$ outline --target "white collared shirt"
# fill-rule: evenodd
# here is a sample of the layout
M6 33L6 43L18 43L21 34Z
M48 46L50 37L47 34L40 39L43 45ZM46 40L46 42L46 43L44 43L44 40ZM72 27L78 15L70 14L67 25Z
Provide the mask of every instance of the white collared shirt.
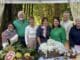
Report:
M61 26L64 27L64 28L66 32L66 39L69 40L69 34L70 30L73 25L73 21L67 20L66 22L62 21L61 22Z

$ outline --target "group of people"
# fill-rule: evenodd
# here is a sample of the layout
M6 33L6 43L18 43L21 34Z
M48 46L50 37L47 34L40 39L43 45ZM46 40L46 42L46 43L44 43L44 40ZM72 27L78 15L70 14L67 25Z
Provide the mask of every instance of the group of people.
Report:
M49 39L53 39L62 43L63 43L65 46L67 42L69 44L71 48L75 46L76 45L80 45L80 18L76 18L75 20L75 24L73 24L73 23L70 19L70 13L67 11L66 10L63 14L63 17L61 21L59 17L55 17L52 19L52 23L50 23L49 24L48 19L47 17L43 17L41 20L41 24L39 26L35 25L35 18L33 16L28 19L30 20L25 20L24 16L24 12L23 11L19 11L18 14L18 19L14 20L13 23L9 23L8 26L8 27L2 34L2 43L7 42L7 40L8 40L14 36L16 34L18 34L18 41L23 45L26 47L31 48L35 48L35 49L39 47L40 44L45 42Z

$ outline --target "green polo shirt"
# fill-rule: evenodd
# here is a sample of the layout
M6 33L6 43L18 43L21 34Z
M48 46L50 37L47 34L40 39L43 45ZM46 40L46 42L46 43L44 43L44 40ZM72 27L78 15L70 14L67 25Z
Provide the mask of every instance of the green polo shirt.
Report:
M16 29L17 33L20 37L24 37L25 33L25 28L28 24L28 20L25 20L21 21L17 19L16 21L15 19L13 23Z
M50 38L54 39L55 40L63 43L64 45L66 41L66 36L65 29L61 27L60 28L58 27L53 29L52 29L50 33Z

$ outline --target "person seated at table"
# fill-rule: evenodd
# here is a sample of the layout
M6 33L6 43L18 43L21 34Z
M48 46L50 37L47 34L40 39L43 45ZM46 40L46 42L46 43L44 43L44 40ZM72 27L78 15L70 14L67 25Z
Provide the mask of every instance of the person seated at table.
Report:
M50 34L50 38L60 42L64 44L65 44L66 40L66 33L64 28L60 25L60 21L59 17L54 17L52 24L52 28Z
M71 29L69 33L70 46L70 48L74 48L76 45L79 46L80 46L80 18L76 18L75 20L75 24Z
M37 26L35 24L34 17L30 17L29 21L29 25L25 28L25 42L28 48L36 48L36 34Z
M6 30L2 32L2 45L4 49L4 43L9 43L8 39L9 41L15 34L16 36L16 30L14 28L13 24L9 23Z
M50 32L51 29L48 22L48 18L47 17L43 17L41 21L41 25L39 26L37 30L37 35L36 33L37 37L37 40L39 45L42 43L47 42L48 38L49 40Z

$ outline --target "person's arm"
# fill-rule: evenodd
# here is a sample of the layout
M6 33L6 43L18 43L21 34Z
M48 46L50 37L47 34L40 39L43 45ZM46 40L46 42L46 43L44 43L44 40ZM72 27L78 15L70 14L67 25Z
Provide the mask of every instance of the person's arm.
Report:
M38 26L36 34L37 38L37 41L39 45L41 44L40 37L40 28Z
M5 48L6 48L6 47L8 44L8 38L6 37L8 37L6 33L3 32L1 36L2 38L2 47Z
M25 28L25 42L27 46L28 44L28 28Z
M16 28L16 25L15 27L16 23L16 20L13 21L14 28Z
M37 41L39 45L41 44L40 37L37 37Z
M48 34L49 32L49 36L50 38L51 27L49 27L49 31Z
M50 33L50 37L48 38L53 39L53 31L51 29Z
M62 28L61 34L60 37L61 35L61 40L64 45L65 45L66 41L66 33L64 28Z
M69 33L72 27L73 27L73 23L71 22L69 25L69 27L67 33L67 38L69 41Z
M1 35L2 39L2 43L5 43L3 42L7 41L7 34L5 35L4 31Z
M72 33L73 33L72 28L69 33L69 40L70 48L74 47L74 43Z

